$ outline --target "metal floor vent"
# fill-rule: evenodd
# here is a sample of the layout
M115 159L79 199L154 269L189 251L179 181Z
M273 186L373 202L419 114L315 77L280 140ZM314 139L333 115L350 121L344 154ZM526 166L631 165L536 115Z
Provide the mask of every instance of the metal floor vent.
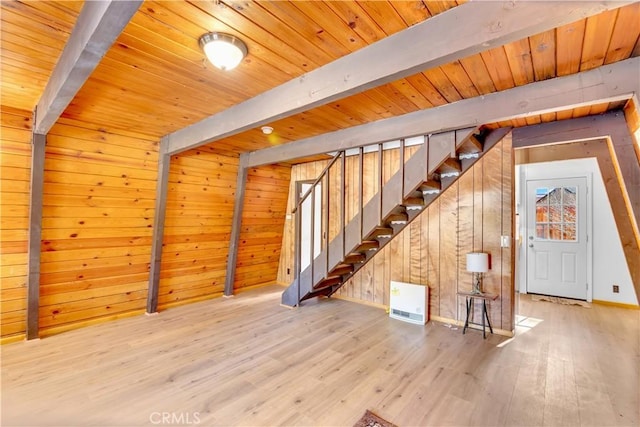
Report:
M424 322L424 316L421 314L413 313L404 311L397 309L392 309L391 311L394 316L402 317L407 319L410 320L422 323Z

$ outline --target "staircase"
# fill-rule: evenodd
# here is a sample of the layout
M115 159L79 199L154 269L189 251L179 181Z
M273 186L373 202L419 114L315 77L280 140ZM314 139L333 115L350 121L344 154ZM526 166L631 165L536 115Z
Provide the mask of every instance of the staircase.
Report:
M364 147L358 149L359 169L358 210L350 221L346 222L344 178L347 152L342 151L336 154L310 188L301 198L294 211L296 222L294 281L282 294L282 305L297 306L304 300L318 296L329 296L333 294L383 247L398 234L462 174L504 137L512 129L504 128L493 130L481 128L471 128L424 136L424 142L416 152L405 161L405 140L400 140L400 168L386 183L382 183L383 144L378 144L378 191L367 203L363 203L364 173L363 163ZM322 191L325 208L322 212L321 222L326 233L330 221L340 221L339 232L327 243L324 238L319 253L308 254L309 264L301 269L301 208L305 202L311 205L311 224L317 223L313 216L317 191ZM340 177L341 194L338 200L329 197L329 190L336 175ZM314 252L314 237L311 232L309 251Z

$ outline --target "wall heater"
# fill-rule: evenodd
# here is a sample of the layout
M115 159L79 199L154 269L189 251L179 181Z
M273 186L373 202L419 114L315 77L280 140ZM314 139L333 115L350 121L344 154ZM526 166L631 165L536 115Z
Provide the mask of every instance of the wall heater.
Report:
M390 283L390 305L389 316L392 318L412 323L424 325L428 319L428 286L392 281Z

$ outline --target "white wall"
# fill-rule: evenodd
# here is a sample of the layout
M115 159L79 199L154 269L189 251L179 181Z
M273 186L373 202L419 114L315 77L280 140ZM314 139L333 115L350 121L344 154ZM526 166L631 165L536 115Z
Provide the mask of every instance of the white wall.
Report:
M518 236L525 236L526 215L524 199L525 195L524 186L527 178L540 177L551 178L573 176L583 176L591 174L592 178L591 194L593 205L592 231L591 235L593 247L593 299L597 300L637 305L638 302L624 254L617 229L600 170L596 158L590 158L529 164L516 166L516 212L519 217L520 229L516 231ZM520 288L524 291L526 280L526 270L521 267L526 265L523 258L526 251L520 251L521 240L517 247L518 273L517 271L518 283L516 289ZM613 284L619 285L619 293L613 293Z

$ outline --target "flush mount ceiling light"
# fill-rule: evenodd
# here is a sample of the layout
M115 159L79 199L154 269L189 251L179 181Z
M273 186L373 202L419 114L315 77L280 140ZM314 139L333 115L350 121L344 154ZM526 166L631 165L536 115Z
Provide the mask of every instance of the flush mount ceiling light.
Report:
M212 64L222 70L230 70L236 67L248 53L247 45L235 36L224 33L213 32L202 35L199 40L199 44Z
M273 127L269 126L262 126L261 129L264 134L269 135L273 132Z

